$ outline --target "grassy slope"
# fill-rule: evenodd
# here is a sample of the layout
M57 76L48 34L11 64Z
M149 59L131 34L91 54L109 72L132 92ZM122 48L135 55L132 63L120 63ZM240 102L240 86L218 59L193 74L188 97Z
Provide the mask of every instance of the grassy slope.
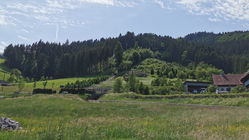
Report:
M0 59L0 80L5 80L5 81L9 78L10 74L9 72L11 71L5 66L4 65L5 60L4 59Z
M249 139L249 112L248 108L209 109L205 108L187 107L147 104L120 104L106 103L102 104L85 102L76 96L71 95L63 96L53 95L49 96L41 95L35 95L37 96L23 97L10 99L0 100L0 116L9 117L20 122L24 129L20 131L14 132L0 131L0 138L6 140L21 139L25 140L34 139L75 139L73 140L82 139L147 139L177 139L181 140L188 139L208 139L212 140L229 139Z
M85 80L93 78L94 77L79 77L77 78L68 78L58 79L52 80L48 80L47 87L48 88L52 88L52 84L54 83L54 88L60 88L61 85L64 85L68 83L73 83L77 81L77 80L82 81L80 80ZM43 86L44 81L38 81L37 83L37 87L40 88L44 87ZM34 82L30 83L27 83L26 86L30 88L32 88L34 84Z
M77 77L75 78L65 78L52 80L48 80L48 82L46 88L52 88L53 83L54 84L53 89L55 90L59 90L60 86L69 83L73 83L77 81L78 80L86 80L95 77ZM7 80L9 78L10 74L9 75L10 70L5 66L4 65L5 60L4 59L0 59L0 80ZM2 89L0 89L0 95L4 93L12 93L18 90L18 87L16 86L11 86L9 87L4 87L2 92ZM26 83L23 91L26 92L31 92L33 89L34 82L30 82L32 83ZM36 87L37 88L43 88L43 85L44 81L38 81Z
M90 78L94 78L92 77L81 77L76 78L66 78L62 79L48 80L48 82L46 88L52 88L52 83L54 83L54 85L53 89L58 91L60 87L60 85L64 85L68 83L68 82L71 83L76 82L77 80L81 81L79 80L85 80ZM0 95L4 93L12 93L18 90L18 87L16 86L11 86L9 87L4 87L4 91L2 92L0 89ZM26 83L25 86L25 87L23 91L26 92L31 92L33 89L34 82L30 83ZM45 81L38 81L37 84L36 88L43 88L43 82Z

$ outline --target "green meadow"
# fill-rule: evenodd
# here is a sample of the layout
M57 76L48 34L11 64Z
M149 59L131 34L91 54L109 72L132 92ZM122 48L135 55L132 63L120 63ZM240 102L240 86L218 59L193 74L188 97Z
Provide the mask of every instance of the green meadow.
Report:
M249 139L249 108L204 108L196 107L174 106L151 104L134 104L112 103L90 103L83 100L76 95L36 95L34 96L0 99L0 116L8 117L20 122L23 128L21 131L0 131L0 138L4 140L10 140L14 139L23 140L53 140L57 139L70 140L68 139L81 140L83 139L92 140L104 139L109 140L124 139L135 140L139 139L158 140L190 140L195 139L218 140L224 139L228 140Z
M192 97L195 95L185 95L190 97L188 98L180 98L169 99L165 98L159 99L148 99L144 98L138 99L130 98L130 96L136 96L136 94L132 93L116 94L118 93L110 93L101 97L99 100L108 101L130 101L149 102L153 102L168 103L185 104L189 104L208 105L212 105L231 106L244 106L249 107L249 97L240 97L230 98L218 97L200 98L196 98ZM164 97L159 95L160 96L155 95L155 96L152 95L152 97ZM243 93L245 94L249 94L249 93ZM232 94L231 92L230 94ZM180 94L179 96L181 96ZM218 94L217 96L219 96Z
M10 76L9 70L10 71L4 64L5 60L6 59L0 59L0 79L3 80L7 80Z
M95 78L93 77L79 77L77 78L66 78L51 80L47 80L47 83L46 88L54 89L55 90L59 91L61 85L66 85L68 83L73 83L77 81L77 80L81 81L82 80L86 80L91 78ZM3 89L0 89L0 94L12 93L18 91L18 87L16 86L10 86L8 87L3 87ZM27 93L28 92L32 92L34 86L34 82L30 82L32 83L25 83L25 88L24 86L23 92ZM43 83L46 81L40 81L36 82L36 88L44 88Z

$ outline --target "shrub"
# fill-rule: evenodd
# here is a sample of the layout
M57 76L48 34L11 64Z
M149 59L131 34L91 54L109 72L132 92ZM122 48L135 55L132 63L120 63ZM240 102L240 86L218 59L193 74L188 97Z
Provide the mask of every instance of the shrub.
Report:
M51 89L34 89L33 92L33 94L54 94L57 92Z
M141 82L140 81L138 88L138 92L142 94L144 93L144 84Z
M137 82L135 81L137 81L135 76L133 72L132 74L129 75L128 81L127 85L128 84L129 91L136 92L137 86Z
M94 84L99 84L101 82L106 80L107 79L109 78L106 76L100 76L102 77L97 77L93 79L84 80L80 81L76 81L75 83L68 83L64 86L61 86L61 88L73 89L76 88L84 88L92 86Z
M114 85L114 89L113 87L115 93L121 93L123 88L122 83L122 79L121 78L117 78L115 81Z
M152 67L151 71L151 75L154 75L155 73L154 69Z
M160 86L160 80L161 79L157 78L153 80L152 79L151 85L154 86Z
M166 95L170 94L170 88L165 86L161 87L158 88L153 90L152 93L152 94L157 95Z
M150 93L150 91L148 86L145 86L143 93L145 95L149 95Z
M25 86L25 82L23 80L20 80L19 84L18 82L18 93L19 93L23 90Z
M216 91L217 87L218 86L212 85L211 85L207 88L207 92L214 93Z
M237 86L233 88L232 87L231 92L235 93L239 93L244 92L247 90L246 87L242 86Z

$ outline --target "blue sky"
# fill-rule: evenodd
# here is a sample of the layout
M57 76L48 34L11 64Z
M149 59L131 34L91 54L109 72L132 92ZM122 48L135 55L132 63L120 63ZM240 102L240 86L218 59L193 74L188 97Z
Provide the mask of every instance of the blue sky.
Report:
M175 37L185 36L190 33L201 31L216 32L225 32L237 30L248 30L249 26L249 0L1 0L0 7L0 52L2 52L7 45L11 43L15 44L20 43L28 44L41 40L55 42L65 42L66 38L71 41L93 39L98 39L102 37L117 37L120 33L124 34L128 31L139 33L154 33L160 35L167 35Z

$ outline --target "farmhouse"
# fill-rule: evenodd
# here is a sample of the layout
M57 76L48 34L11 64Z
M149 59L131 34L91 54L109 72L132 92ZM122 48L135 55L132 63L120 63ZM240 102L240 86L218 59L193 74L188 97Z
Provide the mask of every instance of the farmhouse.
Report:
M244 74L218 74L220 75L214 74L212 76L213 81L213 85L214 85L218 87L216 93L225 93L230 92L233 87L240 86L244 86L248 88L249 88L249 72L248 72ZM185 89L186 93L200 93L205 92L208 87L209 85L210 87L211 83L205 82L201 82L185 81L184 84Z
M217 92L219 93L223 93L230 92L233 87L240 86L244 86L248 87L249 85L249 72L248 72L244 74L223 74L217 75L213 74L212 76L213 80L213 84L218 87Z

